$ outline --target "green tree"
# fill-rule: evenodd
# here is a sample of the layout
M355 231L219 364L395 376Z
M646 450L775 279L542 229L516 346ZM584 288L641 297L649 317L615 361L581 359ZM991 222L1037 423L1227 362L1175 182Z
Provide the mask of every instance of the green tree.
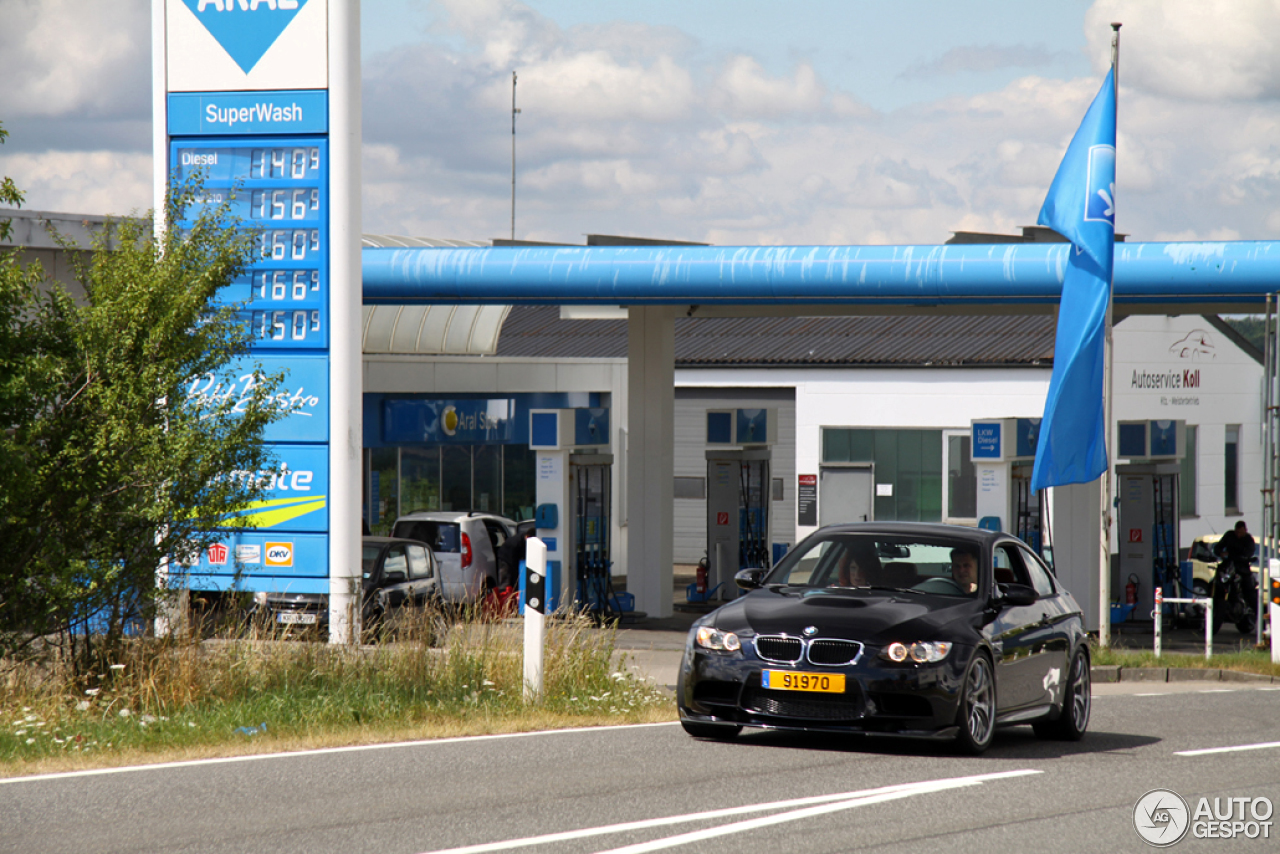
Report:
M10 177L6 176L0 179L0 205L11 205L15 207L20 207L24 197ZM8 238L11 231L11 222L7 219L0 219L0 241ZM0 144L3 144L8 134L0 123Z
M150 621L167 593L156 585L157 569L166 561L189 562L215 539L210 530L265 492L261 476L273 463L261 441L264 426L285 414L274 398L283 377L264 377L243 399L188 398L193 378L221 374L248 349L251 332L235 306L220 305L215 295L244 269L254 236L238 226L223 206L203 204L198 185L173 189L166 203L165 222L186 224L156 233L149 218L112 220L94 239L91 253L77 272L87 296L80 305L37 267L22 268L10 256L0 266L0 425L6 426L0 446L0 655L25 648L36 638L60 637L76 663L87 665L118 642L128 621ZM90 614L104 634L94 638L84 628Z

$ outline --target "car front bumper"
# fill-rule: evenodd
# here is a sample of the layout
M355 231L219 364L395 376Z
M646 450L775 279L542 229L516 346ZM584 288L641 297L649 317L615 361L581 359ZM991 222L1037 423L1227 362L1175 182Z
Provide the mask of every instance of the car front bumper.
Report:
M870 649L855 664L838 667L821 667L805 664L779 664L760 660L746 646L737 653L723 653L690 648L682 661L676 700L682 720L787 730L856 733L917 738L948 738L956 734L955 722L964 675L972 650L955 647L943 661L930 664L894 663L882 660ZM836 694L769 689L762 686L762 672L767 669L812 673L842 673L845 677L845 692Z

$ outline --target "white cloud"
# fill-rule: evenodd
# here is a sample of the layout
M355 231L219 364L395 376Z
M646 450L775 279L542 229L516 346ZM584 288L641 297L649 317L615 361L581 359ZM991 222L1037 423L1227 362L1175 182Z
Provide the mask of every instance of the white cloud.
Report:
M0 110L7 121L22 116L58 116L74 113L81 116L144 117L150 109L150 9L147 0L117 0L87 3L82 0L6 0L0 10L0 80L4 81L0 97Z
M1280 39L1280 5L1272 0L1098 0L1085 15L1085 29L1096 68L1103 71L1110 65L1110 22L1121 22L1120 83L1162 96L1200 100L1230 99L1235 100L1275 99L1280 93L1280 57L1275 48Z
M432 6L438 12L429 41L364 58L364 217L367 230L477 240L507 235L510 229L511 71L519 73L517 236L580 243L585 232L631 234L722 243L938 243L954 230L1013 232L1034 220L1063 153L1106 71L1110 20L1124 20L1119 131L1118 228L1136 238L1280 237L1280 157L1273 149L1280 123L1280 78L1271 46L1280 40L1280 4L1242 0L1222 6L1199 0L1099 0L1082 21L1097 73L1073 81L1031 74L977 95L946 97L881 114L822 75L804 56L780 73L752 55L710 52L688 33L629 21L565 27L514 0L448 0ZM148 4L143 0L96 2L2 0L5 26L0 32L0 120L13 135L0 150L0 169L27 190L29 208L119 214L150 205ZM1006 45L997 57L956 52L946 62L1029 64L1041 59L1036 45Z
M19 153L0 159L0 172L10 177L26 194L25 208L46 211L124 215L147 212L152 206L151 155L100 151L85 152Z

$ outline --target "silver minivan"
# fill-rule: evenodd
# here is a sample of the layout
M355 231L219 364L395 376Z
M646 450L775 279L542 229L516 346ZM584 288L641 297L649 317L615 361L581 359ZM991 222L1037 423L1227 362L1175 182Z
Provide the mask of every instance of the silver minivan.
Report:
M431 546L439 565L442 597L446 602L467 603L479 601L487 589L496 587L498 576L498 550L515 532L517 523L505 517L478 511L419 511L397 518L391 536L422 541Z

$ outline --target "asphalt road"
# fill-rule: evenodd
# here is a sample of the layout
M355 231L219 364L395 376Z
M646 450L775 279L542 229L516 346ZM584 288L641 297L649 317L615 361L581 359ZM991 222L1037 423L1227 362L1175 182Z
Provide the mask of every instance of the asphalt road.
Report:
M979 758L956 757L941 745L849 738L804 738L749 731L732 744L693 740L674 724L425 742L98 773L0 780L0 852L403 852L409 854L454 849L530 852L839 852L1146 851L1133 826L1134 804L1152 788L1171 788L1195 807L1199 797L1265 797L1280 807L1280 687L1122 683L1096 686L1092 730L1079 744L1041 742L1025 727L1000 732L991 751ZM1276 851L1280 816L1274 815L1271 839L1183 839L1175 851ZM1261 744L1250 750L1182 756L1181 751Z

